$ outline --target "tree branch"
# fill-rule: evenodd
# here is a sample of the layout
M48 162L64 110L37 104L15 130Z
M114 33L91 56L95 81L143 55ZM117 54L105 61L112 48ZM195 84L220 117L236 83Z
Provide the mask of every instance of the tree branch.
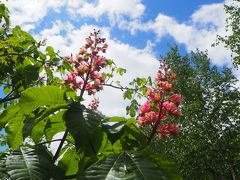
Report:
M10 93L4 97L5 98L0 99L0 104L4 103L5 102L19 98L21 96L18 94L16 95L11 97L12 93L13 95L14 90L12 89Z
M126 90L130 90L136 91L140 90L137 88L133 89L135 88L130 88L121 86L117 86L110 84L105 84L105 83L101 85L106 86L112 87L118 89L122 90L120 91Z
M35 146L39 146L45 144L58 141L61 141L63 139L53 139L55 140L47 141L37 144L35 144Z

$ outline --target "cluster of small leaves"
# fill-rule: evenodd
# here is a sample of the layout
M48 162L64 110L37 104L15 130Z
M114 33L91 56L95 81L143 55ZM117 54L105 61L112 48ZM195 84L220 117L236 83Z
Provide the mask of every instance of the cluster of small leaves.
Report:
M44 41L38 42L28 33L24 31L18 26L10 29L9 24L8 9L4 4L0 3L0 23L3 27L0 27L0 72L1 70L0 79L0 84L3 88L6 96L0 99L0 104L7 106L9 102L12 103L20 97L21 92L29 87L36 86L40 86L44 84L56 84L60 82L60 79L54 75L53 70L57 72L62 72L66 69L70 69L68 63L62 61L62 58L56 53L52 47L46 47L46 52L44 53L40 51L40 47L46 43ZM41 76L40 77L40 73L45 75Z
M151 77L146 78L142 77L138 77L138 78L133 79L133 81L129 83L129 86L132 88L126 88L124 93L123 95L124 99L126 99L130 100L130 105L126 107L127 115L128 113L131 117L135 117L136 115L137 110L138 110L140 105L139 104L137 100L142 98L146 96L147 90L147 88L152 86L153 85Z

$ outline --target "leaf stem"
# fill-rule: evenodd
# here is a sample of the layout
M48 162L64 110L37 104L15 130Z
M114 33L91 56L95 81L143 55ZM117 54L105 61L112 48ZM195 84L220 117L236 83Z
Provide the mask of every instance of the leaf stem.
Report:
M116 86L111 84L107 84L105 83L101 85L106 86L112 87L118 89L122 90L120 91L127 90L131 90L136 91L140 89L138 88L131 88L120 86L122 85Z
M64 177L64 179L73 179L77 177L77 175L75 174L71 175L69 175Z
M68 130L65 131L60 143L56 152L52 160L53 163L55 163L56 159L57 161L58 155L59 155L63 145L66 139L68 134Z
M45 144L55 142L63 140L61 139L53 139L55 140L45 141L34 145L37 146L44 145ZM67 142L72 143L70 141Z

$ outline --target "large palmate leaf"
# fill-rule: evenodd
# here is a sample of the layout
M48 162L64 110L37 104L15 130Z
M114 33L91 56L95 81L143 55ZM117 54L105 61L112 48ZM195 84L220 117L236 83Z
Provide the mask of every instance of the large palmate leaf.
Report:
M43 135L44 137L44 134L48 141L52 140L52 137L59 132L65 131L66 127L63 120L63 114L65 113L66 109L62 109L60 108L65 108L68 106L66 105L62 105L58 106L51 106L47 108L43 111L40 116L36 115L36 117L32 118L28 118L25 122L23 130L24 138L30 136L32 140L36 143L39 143L42 139Z
M9 177L6 171L6 163L5 165L6 160L6 156L4 155L3 154L0 160L0 178L1 180L5 180Z
M20 147L19 149L12 152L8 155L6 155L0 159L0 167L1 173L0 171L0 176L6 173L9 177L9 179L14 180L26 179L27 180L47 180L54 176L54 166L51 162L51 158L47 155L41 151L38 151L28 147Z
M146 159L138 154L134 153L123 152L122 154L115 155L107 157L106 159L102 161L91 166L84 171L79 172L78 179L80 180L84 179L109 180L115 179L144 180L164 180L169 179L160 168L153 163L147 159Z
M90 149L95 153L96 153L98 148L100 148L101 144L102 136L101 128L99 128L99 126L100 122L103 117L101 115L94 111L86 108L82 105L74 102L65 114L65 117L66 125L69 131L73 137L76 145L77 149L82 148L83 148L87 151L88 147L86 146L90 146Z
M58 166L65 170L65 175L69 175L76 174L78 170L78 164L80 159L78 154L76 152L76 148L74 147L67 147L67 148L64 153L62 158L61 159L58 163Z
M30 88L23 92L18 104L19 107L21 107L23 112L25 113L29 113L38 108L42 106L48 106L60 104L66 104L65 97L65 91L58 87L54 86L43 86L45 87Z
M63 116L66 111L65 109L58 112L58 113L52 116L50 116L47 120L45 128L44 126L44 131L46 138L48 141L52 140L53 136L60 132L62 132L66 130L66 127L63 120Z
M23 140L23 136L22 131L24 123L23 122L25 118L24 116L19 116L21 117L15 117L12 119L11 120L6 127L7 138L7 142L9 146L10 147L14 149L18 148L18 146L22 144Z
M140 131L138 127L136 127L136 119L133 118L127 119L123 117L109 117L111 118L106 118L102 123L103 131L107 134L108 138L111 142L113 144L119 140L120 140L122 148L125 150L132 150L140 148L141 150L146 144L146 138L142 132Z
M20 109L18 106L9 106L7 109L0 114L0 129L4 128L5 126L9 121L17 116L21 116L23 115L19 113Z
M102 124L103 126L103 128L107 135L109 140L110 140L113 145L122 135L124 131L123 131L125 124L122 122L106 122Z

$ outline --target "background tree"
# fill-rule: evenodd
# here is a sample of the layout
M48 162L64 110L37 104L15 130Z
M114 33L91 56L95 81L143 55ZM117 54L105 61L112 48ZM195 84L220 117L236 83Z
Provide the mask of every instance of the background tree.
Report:
M164 58L176 73L177 77L175 83L175 87L181 91L183 97L182 112L184 116L180 117L179 121L182 126L181 134L178 138L172 139L167 139L163 142L158 140L156 146L152 148L163 152L177 164L183 176L187 179L202 179L206 178L213 179L229 178L236 179L240 178L240 163L239 159L240 151L240 143L239 139L240 135L240 118L239 114L240 104L240 92L234 85L237 80L233 75L230 69L225 67L221 69L211 65L207 53L199 52L192 52L190 56L181 57L177 48L173 48Z
M232 52L233 60L235 65L240 65L240 1L238 0L233 0L231 5L224 5L225 11L229 17L226 20L226 32L230 33L231 34L224 37L218 36L217 35L218 41L217 45L220 42L224 43L225 47L229 48Z

